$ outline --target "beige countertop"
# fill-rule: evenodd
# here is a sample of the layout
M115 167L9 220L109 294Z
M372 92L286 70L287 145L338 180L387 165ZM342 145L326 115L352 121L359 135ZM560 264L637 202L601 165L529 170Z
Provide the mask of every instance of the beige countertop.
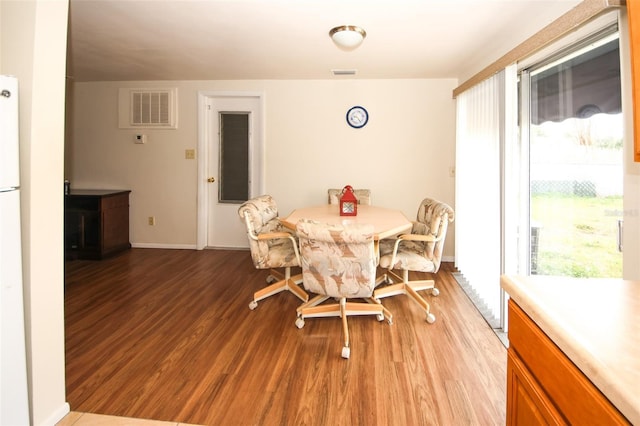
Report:
M501 285L510 296L554 342L632 424L640 425L640 281L628 281L617 279L581 279L560 277L508 275L501 278Z

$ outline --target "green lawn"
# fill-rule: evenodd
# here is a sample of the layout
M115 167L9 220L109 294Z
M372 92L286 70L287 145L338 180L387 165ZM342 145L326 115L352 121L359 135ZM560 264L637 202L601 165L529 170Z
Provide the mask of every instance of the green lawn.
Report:
M555 275L579 277L622 277L622 253L617 250L617 221L621 218L622 206L622 197L582 197L563 195L544 194L532 196L532 222L539 225L539 237L537 275Z

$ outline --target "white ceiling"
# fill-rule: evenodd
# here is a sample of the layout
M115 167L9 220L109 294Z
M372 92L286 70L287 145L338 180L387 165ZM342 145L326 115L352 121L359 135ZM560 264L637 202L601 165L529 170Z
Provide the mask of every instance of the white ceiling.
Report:
M382 78L467 78L487 65L576 5L578 0L70 0L68 76L75 81L272 79ZM345 24L361 26L368 34L362 45L353 51L346 52L337 48L327 34L332 27ZM333 76L332 69L357 69L357 76Z

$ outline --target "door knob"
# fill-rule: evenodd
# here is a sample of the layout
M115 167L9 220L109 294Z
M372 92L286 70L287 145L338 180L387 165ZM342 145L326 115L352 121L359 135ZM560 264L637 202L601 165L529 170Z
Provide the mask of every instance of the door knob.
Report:
M215 182L215 178L213 177L209 177L207 180L207 182L211 183Z

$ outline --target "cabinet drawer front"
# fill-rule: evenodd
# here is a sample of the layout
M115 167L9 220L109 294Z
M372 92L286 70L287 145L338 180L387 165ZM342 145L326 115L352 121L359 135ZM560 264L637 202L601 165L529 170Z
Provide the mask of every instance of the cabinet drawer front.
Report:
M513 300L509 300L509 338L510 346L519 356L549 397L563 414L570 424L629 424L621 414L592 383L524 312Z

